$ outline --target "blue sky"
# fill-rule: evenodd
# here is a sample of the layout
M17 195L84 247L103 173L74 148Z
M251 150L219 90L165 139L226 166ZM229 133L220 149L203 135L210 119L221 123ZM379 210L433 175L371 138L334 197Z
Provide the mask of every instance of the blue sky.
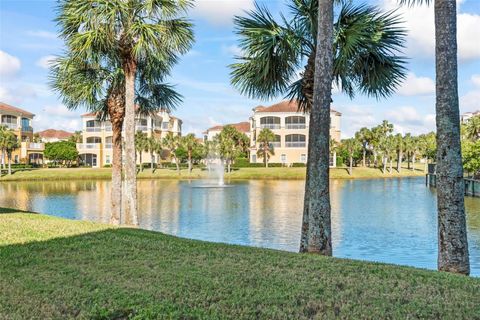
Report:
M184 121L183 133L193 132L200 136L202 131L213 125L246 121L251 114L251 109L260 104L267 105L280 101L282 97L269 101L252 100L242 96L230 86L228 65L234 61L234 57L239 51L233 28L232 18L253 7L253 0L198 0L190 15L195 25L196 44L175 68L170 80L184 97L184 103L173 113ZM58 96L48 88L47 79L49 58L62 53L62 41L56 37L57 30L54 20L55 1L41 0L0 0L0 100L28 110L36 114L34 129L60 128L71 131L81 129L80 116L85 110L69 111L63 106ZM359 96L352 100L340 93L334 93L334 108L342 113L342 136L347 137L363 126L372 126L386 119L394 123L398 132L423 133L435 128L434 108L435 104L434 89L434 46L433 7L400 8L409 35L405 55L410 57L408 78L396 94L387 99L380 100ZM459 85L460 106L462 112L480 109L480 44L478 38L478 30L480 23L480 0L458 0ZM276 15L286 11L286 0L261 1ZM397 0L372 0L363 2L377 5L387 10L397 7Z

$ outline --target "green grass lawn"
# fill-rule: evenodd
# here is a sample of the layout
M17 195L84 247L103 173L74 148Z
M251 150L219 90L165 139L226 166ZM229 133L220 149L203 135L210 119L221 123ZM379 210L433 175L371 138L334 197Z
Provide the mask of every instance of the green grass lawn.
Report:
M52 180L95 179L111 179L111 169L107 168L103 169L81 168L58 168L56 169L38 169L19 171L15 172L11 176L5 175L0 178L1 181ZM269 168L242 168L235 170L224 176L228 179L305 179L306 168L281 167ZM346 168L335 168L331 169L331 178L340 179L363 178L384 178L395 177L418 176L424 176L423 165L419 165L414 171L406 170L406 164L400 174L395 170L391 173L383 174L380 169L374 168L365 168L359 167L353 169L353 174L349 176ZM194 179L207 177L208 173L206 170L194 169L191 174L186 170L181 170L180 175L173 169L159 169L153 172L149 169L146 169L138 174L138 179Z
M138 229L116 228L105 225L79 221L72 221L38 214L18 213L14 210L0 209L0 319L61 319L72 318L95 319L294 319L394 319L420 318L441 319L478 319L480 315L480 279L405 267L294 253L189 240Z

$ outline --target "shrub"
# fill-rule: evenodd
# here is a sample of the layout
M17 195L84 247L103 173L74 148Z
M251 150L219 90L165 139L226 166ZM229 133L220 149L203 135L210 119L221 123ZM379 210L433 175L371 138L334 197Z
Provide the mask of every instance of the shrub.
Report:
M306 164L304 163L292 163L292 165L290 166L295 167L306 167Z

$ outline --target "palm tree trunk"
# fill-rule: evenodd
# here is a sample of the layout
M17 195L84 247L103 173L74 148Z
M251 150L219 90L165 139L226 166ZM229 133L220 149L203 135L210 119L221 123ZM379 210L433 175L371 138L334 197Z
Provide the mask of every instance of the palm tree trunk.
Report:
M264 148L264 159L265 167L268 168L268 161L267 157L268 153L268 149L266 148Z
M125 223L129 225L138 226L137 200L136 171L136 161L135 156L136 152L135 147L135 91L135 81L136 63L131 59L128 58L124 66L125 76L125 155L125 186L124 190L125 208Z
M390 160L389 173L392 173L392 169L393 165L393 163L392 165L393 161L390 157Z
M332 256L331 233L331 212L329 188L329 139L331 91L333 64L333 0L320 0L318 8L318 24L317 45L315 57L315 65L313 99L310 116L307 170L307 177L305 191L303 221L300 251L317 253ZM308 232L305 237L304 232Z
M383 169L383 174L384 174L386 173L387 161L386 157L382 157Z
M407 167L410 171L411 167L411 156L409 151L407 154L407 163L408 165Z
M2 150L2 162L3 170L7 169L6 168L6 154L5 150Z
M397 172L400 173L401 171L401 165L403 156L403 152L402 149L400 149L398 154L397 163Z
M424 173L427 173L428 169L428 157L425 157L424 160Z
M150 153L151 159L151 170L153 173L154 169L154 153L152 152Z
M349 175L352 175L353 167L353 158L354 157L350 156L349 169Z
M12 174L11 169L11 153L9 153L7 154L8 162L8 175L11 175Z
M190 174L192 171L192 155L190 150L188 153L188 170Z
M112 126L112 141L113 147L112 151L113 155L112 160L111 207L111 212L110 223L114 225L119 225L121 222L122 196L122 130L124 114L125 112L123 95L113 97L109 98L109 113ZM112 103L110 105L110 98Z
M456 6L456 0L438 0L434 1L435 15L436 51L436 116L437 138L437 196L438 218L438 270L469 275L470 271L464 200L464 189L463 172L461 152L457 73Z
M375 149L373 151L374 160L373 163L374 168L377 167L378 163L377 162L377 153Z
M363 148L362 162L362 166L365 167L366 167L366 148Z
M179 175L180 175L180 169L179 162L176 156L174 156L174 160L176 165L176 169Z
M143 172L143 164L142 155L143 151L141 150L140 149L139 154L140 170L141 171Z
M415 153L412 153L412 166L411 170L414 171L415 169Z

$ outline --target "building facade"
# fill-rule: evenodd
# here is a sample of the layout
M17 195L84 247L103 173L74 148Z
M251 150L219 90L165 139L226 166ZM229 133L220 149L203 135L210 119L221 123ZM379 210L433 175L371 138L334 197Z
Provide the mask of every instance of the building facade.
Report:
M467 112L461 115L461 123L465 123L468 122L469 119L476 116L480 116L480 110L476 110L478 111L471 112Z
M203 132L204 137L203 142L209 141L213 141L214 137L221 132L224 126L223 126L222 125L218 125L210 128ZM238 123L228 124L226 126L232 126L238 130L240 132L246 134L250 139L250 123L248 122L242 122Z
M112 159L112 124L108 119L104 121L100 121L95 113L82 114L82 143L77 143L77 148L82 164L93 167L102 167L111 165ZM162 140L170 131L175 135L181 135L181 129L182 121L172 115L168 112L163 110L151 115L138 115L136 121L136 132L140 131L146 133L148 137L155 137ZM141 157L146 162L150 162L150 154L144 152ZM155 162L159 159L153 159Z
M296 101L283 101L267 107L263 106L259 106L253 109L253 114L250 119L250 139L251 143L250 154L250 162L255 163L264 161L257 153L259 145L256 139L262 129L267 128L271 130L275 135L276 139L272 144L274 151L274 155L270 156L269 163L281 163L286 165L290 165L294 163L307 163L307 157L308 138L309 124L309 114L298 111L298 105ZM340 125L341 123L341 113L331 109L330 114L331 119L330 128L330 135L333 140L340 141L341 135ZM335 166L335 158L332 154L331 161L331 165Z
M32 121L35 115L22 109L0 102L0 126L3 126L13 131L17 137L20 145L20 148L13 151L12 156L12 162L17 163L36 164L43 163L43 159L44 143L33 143L33 134ZM6 159L1 159L2 164L8 160Z

